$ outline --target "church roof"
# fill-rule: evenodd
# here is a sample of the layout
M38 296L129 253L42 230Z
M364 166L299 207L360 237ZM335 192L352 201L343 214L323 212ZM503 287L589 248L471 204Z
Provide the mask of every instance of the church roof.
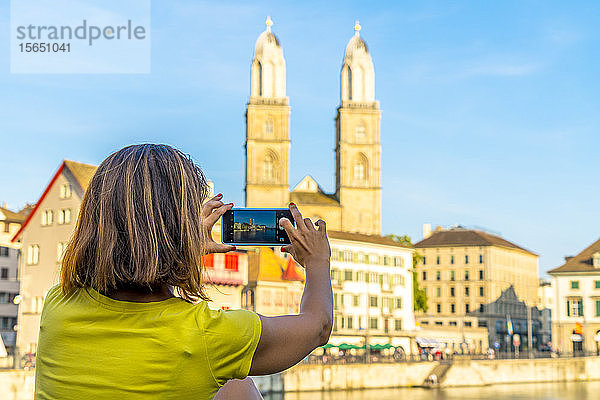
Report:
M329 194L325 193L317 182L310 175L306 175L294 188L290 194L291 201L301 205L321 205L340 206L339 201L335 195L336 194Z
M355 32L354 36L350 39L347 45L345 54L345 58L348 59L352 58L355 54L368 55L369 51L367 46L365 42L360 35L361 26L357 20L354 27Z
M415 244L415 248L447 247L452 246L496 246L510 248L523 251L533 255L538 255L501 237L485 232L477 230L472 230L458 227L446 230L435 231L429 237L422 240Z
M346 232L339 231L327 230L328 237L334 239L345 240L357 242L361 242L368 243L391 246L404 248L408 248L400 243L388 237L377 235L366 234Z
M564 264L547 272L550 274L555 274L577 272L587 272L600 273L600 269L593 266L593 258L594 254L600 252L600 238L574 257L569 257Z
M271 27L273 23L270 17L267 17L266 23L266 27L265 31L261 33L256 42L255 47L255 57L262 54L266 49L270 48L278 50L281 52L281 48L280 43L278 39L275 34L271 31Z

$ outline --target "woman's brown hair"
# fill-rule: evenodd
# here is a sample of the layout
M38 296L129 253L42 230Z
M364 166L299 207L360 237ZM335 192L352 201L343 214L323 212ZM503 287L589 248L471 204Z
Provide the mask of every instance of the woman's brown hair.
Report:
M112 154L101 163L94 175L84 195L74 234L64 253L61 271L61 284L64 292L68 293L77 288L90 287L104 294L120 289L154 288L158 285L167 284L177 288L180 296L188 300L208 299L202 283L202 261L204 250L204 231L202 227L201 207L208 194L208 185L202 172L190 157L167 145L141 144L126 147Z

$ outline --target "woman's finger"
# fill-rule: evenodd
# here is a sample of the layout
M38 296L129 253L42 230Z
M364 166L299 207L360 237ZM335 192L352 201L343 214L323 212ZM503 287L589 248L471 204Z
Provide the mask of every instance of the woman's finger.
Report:
M320 219L316 222L317 228L318 226L318 231L323 233L326 234L326 224L324 220Z
M215 209L223 205L222 201L221 203L222 196L223 198L222 194L219 194L207 201L202 207L202 215L206 217L207 216Z
M222 204L219 208L215 209L212 213L205 217L205 222L206 228L212 228L212 227L224 213L232 208L233 208L233 203L224 204L220 203Z
M310 218L304 218L304 222L306 226L309 230L315 230L314 224Z
M308 247L304 241L302 236L296 228L292 224L290 220L284 217L285 218L281 218L279 223L281 227L283 227L287 234L290 241L293 245L297 245L301 246L306 249L308 249Z
M302 216L297 207L294 203L290 203L290 204L289 208L291 212L296 224L296 228L301 231L306 231L307 229Z

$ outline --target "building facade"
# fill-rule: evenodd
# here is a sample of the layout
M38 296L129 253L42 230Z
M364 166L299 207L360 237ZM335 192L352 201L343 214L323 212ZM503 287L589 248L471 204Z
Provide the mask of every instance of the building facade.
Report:
M552 277L552 286L554 290L552 321L552 333L554 346L561 352L574 353L585 351L600 353L600 238L574 257L566 257L564 264L548 272Z
M498 236L485 232L457 227L447 229L438 229L433 232L424 228L424 239L414 245L421 257L417 267L417 276L420 287L425 289L428 300L428 312L417 315L417 321L434 326L444 326L447 322L459 330L467 323L474 324L473 320L466 317L482 317L486 306L496 301L506 289L512 285L519 299L523 300L530 306L537 304L538 270L538 258L536 254ZM485 318L476 323L481 327L487 328ZM489 333L491 341L493 332Z
M18 231L25 220L29 211L28 207L18 212L14 212L4 207L0 207L0 335L2 342L8 353L13 353L16 343L16 333L15 329L17 324L19 293L20 289L18 271L18 266L21 253L21 244L11 242L12 236Z
M291 201L295 202L307 216L316 219L321 218L327 221L329 229L333 230L377 235L381 233L380 134L380 115L379 102L375 100L374 66L366 44L359 33L360 25L355 25L355 33L346 46L341 73L341 97L336 116L336 144L335 148L336 182L336 193L325 193L312 177L306 176L289 192L290 113L289 100L286 94L286 66L280 42L271 30L272 21L268 18L266 30L257 39L251 70L251 92L246 111L246 135L245 152L246 162L245 199L247 207L285 207Z

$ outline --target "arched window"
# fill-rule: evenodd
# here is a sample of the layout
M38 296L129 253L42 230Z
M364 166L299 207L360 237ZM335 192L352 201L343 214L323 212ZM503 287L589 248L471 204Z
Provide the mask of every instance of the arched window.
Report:
M348 81L348 100L352 100L352 72L350 66L347 67Z
M265 121L264 126L264 135L267 136L272 136L273 134L273 122L270 118L269 120Z
M362 124L361 124L357 126L355 130L355 141L358 142L362 142L365 140L366 134L366 129L364 125Z
M367 179L367 168L368 164L366 156L364 154L360 154L355 160L353 164L352 170L353 176L353 180L358 183L364 183Z
M261 96L263 95L263 76L262 65L259 61L258 64L258 95Z
M263 167L263 176L266 182L267 181L273 181L275 178L275 160L273 155L268 153L265 157Z

